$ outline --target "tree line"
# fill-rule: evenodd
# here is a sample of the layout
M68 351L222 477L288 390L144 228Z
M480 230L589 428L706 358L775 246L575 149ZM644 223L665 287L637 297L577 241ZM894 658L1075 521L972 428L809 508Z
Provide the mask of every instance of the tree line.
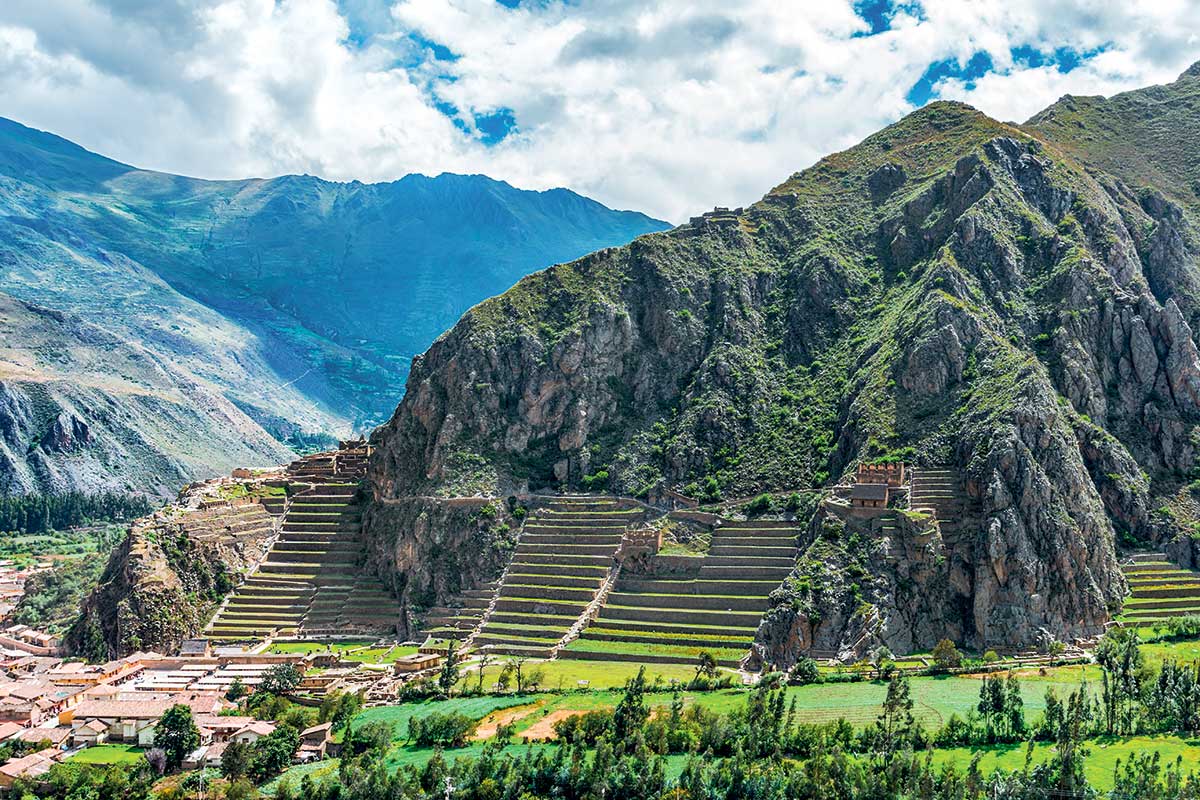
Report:
M145 496L112 492L95 493L68 492L59 494L38 494L0 497L0 531L6 531L36 534L102 522L118 522L132 520L150 513L154 506Z

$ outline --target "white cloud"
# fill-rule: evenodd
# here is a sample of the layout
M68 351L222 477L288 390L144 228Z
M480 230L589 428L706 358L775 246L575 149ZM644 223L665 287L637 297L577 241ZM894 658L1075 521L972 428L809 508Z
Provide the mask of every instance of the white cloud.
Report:
M1190 0L1098 5L1087 0L924 0L916 11L899 11L888 30L872 37L848 0L790 4L769 0L667 0L654 4L619 0L548 0L511 9L489 0L276 0L7 0L0 8L0 114L56 132L106 154L142 166L213 178L308 172L335 179L389 180L409 172L474 171L532 188L566 185L616 207L635 208L676 220L715 204L742 205L827 152L843 148L912 109L905 95L931 63L987 52L996 70L972 82L948 77L935 86L940 96L964 100L999 118L1023 120L1064 93L1109 93L1171 79L1200 55L1200 3ZM1091 55L1071 72L1013 62L1010 51L1024 44L1046 53L1062 47ZM483 144L473 127L474 115L511 108L519 129L494 147ZM460 109L459 127L435 106L435 99ZM444 46L458 58L437 61Z

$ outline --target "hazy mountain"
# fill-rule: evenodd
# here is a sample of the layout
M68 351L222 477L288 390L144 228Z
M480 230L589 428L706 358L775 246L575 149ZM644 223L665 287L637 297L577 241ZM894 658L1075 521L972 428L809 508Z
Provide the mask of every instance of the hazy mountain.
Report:
M276 438L289 442L297 432L346 433L380 422L401 397L411 355L424 349L469 306L537 269L665 227L638 213L613 211L567 190L523 191L482 176L409 176L389 184L333 183L305 175L265 180L207 181L136 169L87 151L63 139L0 118L0 290L41 308L67 312L145 350L185 380L235 404ZM168 459L193 445L180 440ZM70 379L70 365L62 365L61 378Z

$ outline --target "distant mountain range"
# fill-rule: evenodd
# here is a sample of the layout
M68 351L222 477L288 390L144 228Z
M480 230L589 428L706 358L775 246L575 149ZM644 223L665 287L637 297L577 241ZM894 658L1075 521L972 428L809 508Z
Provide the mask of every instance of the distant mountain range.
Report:
M56 136L0 118L0 290L5 340L0 351L0 493L115 488L169 490L176 482L239 463L263 463L288 455L282 444L366 429L386 418L402 395L410 361L472 305L508 287L525 274L668 226L637 212L615 211L568 190L524 191L481 175L408 176L386 184L334 183L307 176L213 182L137 169L93 153ZM97 434L91 441L138 441L140 468L96 444L53 450L54 429L74 420ZM127 404L131 396L156 398L191 412L151 434L150 419ZM95 348L113 353L111 365Z

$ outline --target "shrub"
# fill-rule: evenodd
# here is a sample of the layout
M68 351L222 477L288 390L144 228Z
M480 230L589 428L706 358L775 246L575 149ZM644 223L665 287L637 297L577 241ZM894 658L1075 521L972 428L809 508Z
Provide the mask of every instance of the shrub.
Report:
M439 745L453 747L464 746L477 727L478 722L458 712L441 713L434 711L422 717L413 717L409 722L408 736L410 741L419 746Z
M769 493L763 493L751 500L747 505L745 509L747 514L758 514L770 512L774 505L774 499Z
M793 667L789 674L789 682L796 685L804 685L821 682L821 675L816 661L810 657L802 656Z
M605 709L599 709L567 717L554 723L553 728L558 739L565 742L581 741L589 746L594 746L598 740L612 729L613 719L613 711Z
M982 659L983 663L988 664L992 664L999 661L1000 657L995 650L988 650L983 654Z
M959 667L962 661L962 656L953 642L947 638L943 638L933 649L932 654L934 663L939 669L946 670L953 669Z

